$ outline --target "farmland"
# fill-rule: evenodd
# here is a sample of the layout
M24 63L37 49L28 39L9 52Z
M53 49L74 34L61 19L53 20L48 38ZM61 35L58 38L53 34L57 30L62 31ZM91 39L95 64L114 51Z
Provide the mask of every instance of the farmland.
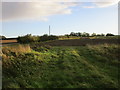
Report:
M1 13L0 24L1 29L0 38L0 78L1 80L0 85L0 89L18 89L22 90L31 89L64 89L68 88L72 89L76 88L81 89L99 89L97 90L115 89L120 90L120 55L120 35L118 27L120 14L118 12L120 11L119 7L120 5L119 0L26 0L10 0L0 0Z
M113 44L118 44L119 43L118 39L70 39L68 40L57 40L45 42L38 43L38 45L44 45L57 46L84 46L88 44L92 45L99 44L106 44L104 43ZM35 44L34 42L33 45Z
M8 43L17 43L17 40L2 40L2 42L3 44Z
M41 43L21 44L20 45L8 46L3 47L2 51L3 67L3 88L118 88L118 81L119 71L118 66L120 65L120 61L118 60L120 57L119 55L120 51L118 45L119 44L117 39L115 40L106 40L108 41L100 40L96 39L95 42L92 40L87 39L83 39L79 41L75 40L60 41L58 40Z
M19 42L17 40L17 38L6 38L4 39L0 39L0 45L1 43L4 44L15 43Z

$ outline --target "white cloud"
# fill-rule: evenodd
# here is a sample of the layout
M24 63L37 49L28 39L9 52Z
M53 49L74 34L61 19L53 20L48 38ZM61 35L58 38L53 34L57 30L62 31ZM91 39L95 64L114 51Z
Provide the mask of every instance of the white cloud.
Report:
M2 7L2 14L3 18L2 16L3 21L16 20L24 20L28 19L35 20L47 20L47 17L50 16L60 14L71 14L71 9L68 7L75 6L75 3L71 3L67 4L65 2L65 4L57 2L3 2Z
M79 0L2 0L2 2L72 2L77 1Z
M90 2L92 3L92 6L85 6L83 3L82 8L94 8L96 7L101 8L106 7L117 4L119 0L45 0L47 1L39 0L1 0L3 1L2 4L2 17L3 21L7 21L20 20L38 20L47 21L47 19L49 16L56 15L61 14L59 15L66 14L71 14L72 12L71 8L69 7L75 7L73 6L81 5L81 3Z
M107 7L118 4L119 0L91 0L91 1L92 6L84 6L84 5L81 7L86 8L102 8ZM89 2L90 0L85 0ZM83 0L81 0L81 1L82 1Z
M120 0L0 0L3 2L52 2L50 1L55 2L115 2L118 1L116 2L120 1Z
M104 7L112 6L113 5L118 4L119 0L108 0L110 1L107 0L103 2L93 2L96 6L101 8Z
M96 8L93 6L82 6L82 8Z

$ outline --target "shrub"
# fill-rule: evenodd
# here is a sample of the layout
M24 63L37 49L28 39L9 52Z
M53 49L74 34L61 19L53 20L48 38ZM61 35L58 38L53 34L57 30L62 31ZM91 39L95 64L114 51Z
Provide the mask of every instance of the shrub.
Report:
M107 32L106 36L116 36L114 34L108 33Z
M1 36L0 34L0 39L6 39L6 37L5 36Z
M46 33L45 35L41 36L39 40L42 41L46 41L53 40L57 40L59 38L57 36L53 35L48 36Z
M19 36L18 38L18 42L21 43L26 43L35 42L39 41L39 36L33 36L30 34L28 34L24 36Z
M92 35L93 37L96 36L96 33L92 33L91 37Z
M82 37L89 37L91 35L89 33L83 32L82 35Z

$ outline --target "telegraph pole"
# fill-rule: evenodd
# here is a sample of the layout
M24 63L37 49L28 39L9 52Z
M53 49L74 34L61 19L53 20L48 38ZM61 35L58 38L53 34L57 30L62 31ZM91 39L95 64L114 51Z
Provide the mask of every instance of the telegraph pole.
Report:
M50 24L49 26L49 37L50 35Z

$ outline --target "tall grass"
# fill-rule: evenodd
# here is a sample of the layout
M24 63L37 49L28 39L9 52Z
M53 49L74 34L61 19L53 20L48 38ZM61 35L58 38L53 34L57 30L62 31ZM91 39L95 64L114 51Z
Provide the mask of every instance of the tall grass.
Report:
M15 56L19 54L20 53L26 53L31 52L31 49L29 45L27 44L24 45L20 44L18 45L13 45L15 46L9 45L11 46L6 46L2 47L2 51L1 54L3 58L7 58L6 57L15 55Z

